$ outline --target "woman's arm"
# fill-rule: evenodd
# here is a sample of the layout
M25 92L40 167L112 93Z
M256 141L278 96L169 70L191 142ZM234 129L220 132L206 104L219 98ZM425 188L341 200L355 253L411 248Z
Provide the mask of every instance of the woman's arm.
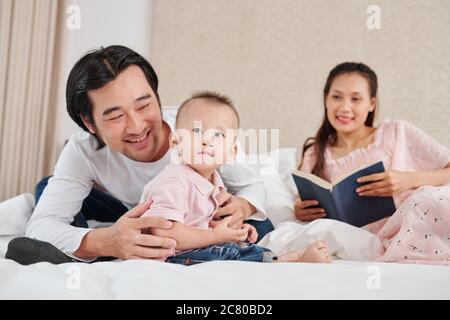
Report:
M450 163L448 163L445 168L437 170L431 171L406 172L392 171L388 171L362 177L357 180L358 183L371 182L356 189L356 192L361 196L390 196L398 194L408 190L415 189L425 185L434 186L438 186L450 183Z
M444 169L432 171L422 172L411 172L411 184L412 188L418 188L425 185L436 186L444 185L450 182L450 162Z
M174 222L173 227L167 230L152 228L149 230L152 235L174 239L177 243L176 250L184 250L200 248L215 244L230 242L246 241L249 231L248 225L238 230L231 229L229 225L230 221L230 216L220 221L220 222L214 229L208 230L200 229L193 227L191 227L179 222Z

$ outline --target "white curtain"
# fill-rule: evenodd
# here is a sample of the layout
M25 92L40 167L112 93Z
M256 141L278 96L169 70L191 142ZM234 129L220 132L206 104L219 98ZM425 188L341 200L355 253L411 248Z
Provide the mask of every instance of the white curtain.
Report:
M58 0L0 0L0 201L24 192L32 192L35 184L45 173L46 167L45 162L48 157L49 143L54 142L50 138L54 123L53 119L56 109L54 101L53 82L55 71L55 43L57 32Z

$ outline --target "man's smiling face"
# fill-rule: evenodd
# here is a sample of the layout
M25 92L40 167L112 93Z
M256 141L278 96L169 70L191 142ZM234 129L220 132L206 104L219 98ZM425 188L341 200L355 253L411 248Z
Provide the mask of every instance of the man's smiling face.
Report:
M88 129L106 144L112 150L119 152L136 161L146 162L153 161L164 141L163 125L159 103L142 70L137 65L132 65L121 72L115 79L99 89L89 91L88 94L92 107L93 124L89 123L83 116L83 121Z

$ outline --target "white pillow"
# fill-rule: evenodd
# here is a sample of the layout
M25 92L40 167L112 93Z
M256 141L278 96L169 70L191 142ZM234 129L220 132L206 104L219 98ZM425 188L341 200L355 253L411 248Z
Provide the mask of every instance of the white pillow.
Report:
M265 207L268 217L276 227L280 223L286 221L296 221L293 213L294 205L294 201L297 194L291 175L292 170L296 167L297 148L280 148L267 153L263 153L256 155L250 155L250 157L258 157L258 162L259 174L265 185L267 194Z
M260 175L290 174L296 166L297 148L280 148L267 152L263 153L251 154L247 154L245 162L255 167L258 171Z
M275 175L266 175L262 176L266 189L267 195L265 205L266 212L268 217L276 228L281 222L290 221L296 221L293 213L294 211L294 205L295 195L288 186L289 179L292 178L288 175L284 174L284 175L277 174Z
M25 234L26 225L32 214L35 205L34 196L30 193L25 193L12 198L0 203L0 236L4 236L15 235L20 236Z

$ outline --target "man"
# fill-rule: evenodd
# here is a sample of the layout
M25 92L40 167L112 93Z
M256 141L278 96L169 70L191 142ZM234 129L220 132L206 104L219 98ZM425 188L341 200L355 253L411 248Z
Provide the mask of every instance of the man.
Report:
M10 242L6 257L25 264L43 261L58 263L81 260L92 261L100 257L113 257L122 259L143 258L165 258L172 255L176 244L174 240L155 236L141 231L151 228L169 229L172 222L155 217L140 217L151 206L151 200L137 205L144 185L159 173L170 160L169 135L175 124L175 116L164 114L161 109L158 93L158 79L151 65L140 55L128 48L121 46L111 46L88 53L77 62L69 74L66 90L67 109L72 119L86 131L73 135L60 155L52 177L41 180L36 189L36 207L27 227L26 238L17 238ZM221 207L216 216L220 218L231 214L234 226L239 226L244 219L253 218L248 222L255 226L261 237L274 228L269 220L265 220L263 204L265 197L264 186L250 166L241 164L226 165L220 173L229 192L221 194ZM88 219L115 223L105 228L90 229L87 224Z

